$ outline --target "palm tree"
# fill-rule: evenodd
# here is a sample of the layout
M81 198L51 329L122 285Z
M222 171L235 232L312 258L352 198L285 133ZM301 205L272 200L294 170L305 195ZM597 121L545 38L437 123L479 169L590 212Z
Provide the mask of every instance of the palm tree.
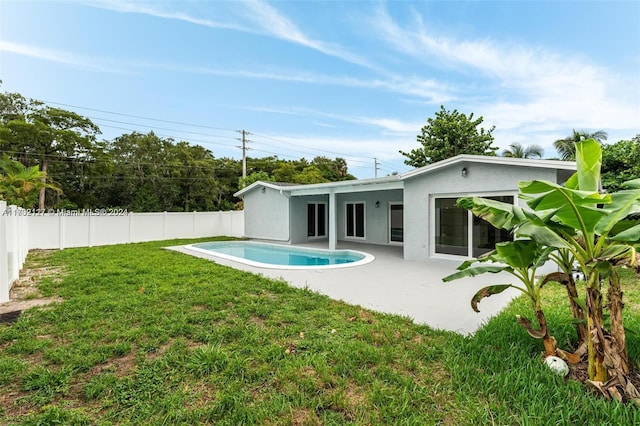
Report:
M560 156L562 160L575 160L575 143L588 139L593 139L601 143L606 140L607 140L608 136L607 132L601 130L591 133L583 130L579 131L573 130L571 135L563 139L556 140L553 144Z
M37 204L41 188L52 189L58 193L63 192L57 186L45 182L46 173L39 170L39 166L26 167L19 162L11 159L6 155L0 158L0 199L6 200L9 204L13 204L25 208L30 208Z
M517 142L514 142L509 145L509 148L505 149L502 153L502 157L521 158L529 159L538 158L542 158L544 154L544 150L540 145L534 144L524 146Z

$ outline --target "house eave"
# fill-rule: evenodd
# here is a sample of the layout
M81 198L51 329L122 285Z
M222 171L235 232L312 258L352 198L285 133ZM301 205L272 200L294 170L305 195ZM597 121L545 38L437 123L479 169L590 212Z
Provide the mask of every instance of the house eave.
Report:
M280 185L268 182L258 181L239 191L233 194L236 197L240 197L249 192L259 187L265 187L273 189L296 196L303 195L317 195L333 193L338 193L361 192L379 190L402 189L404 184L397 175L387 177L367 179L362 179L324 183L314 184L292 185Z
M457 156L434 163L405 173L400 176L401 180L409 179L457 164L468 163L488 164L497 165L502 165L518 167L526 167L541 168L574 171L576 170L576 163L572 161L549 160L539 159L527 159L503 157L497 157L461 154Z

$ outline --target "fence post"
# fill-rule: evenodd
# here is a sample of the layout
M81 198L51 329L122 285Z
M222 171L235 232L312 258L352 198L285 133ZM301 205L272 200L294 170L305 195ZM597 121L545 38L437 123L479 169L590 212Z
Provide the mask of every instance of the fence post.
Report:
M7 245L8 244L7 237L7 205L5 201L0 201L0 303L5 302L9 300L9 271Z
M167 213L165 210L163 213L163 240L167 238L166 236L167 234Z
M59 242L59 249L61 250L65 248L64 245L64 235L65 231L64 226L64 215L59 213L58 218Z
M132 225L133 217L134 213L130 212L128 214L128 241L126 242L131 243L132 241Z

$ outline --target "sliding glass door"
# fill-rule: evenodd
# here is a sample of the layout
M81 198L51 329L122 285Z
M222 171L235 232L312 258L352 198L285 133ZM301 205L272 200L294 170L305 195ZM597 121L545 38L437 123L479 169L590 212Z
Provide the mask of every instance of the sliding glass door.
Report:
M493 249L496 243L503 241L510 241L514 239L509 232L497 229L484 220L473 216L471 212L456 206L457 197L444 197L434 199L434 230L432 241L435 253L440 254L477 257ZM511 204L515 201L512 195L499 196L484 196L486 198Z

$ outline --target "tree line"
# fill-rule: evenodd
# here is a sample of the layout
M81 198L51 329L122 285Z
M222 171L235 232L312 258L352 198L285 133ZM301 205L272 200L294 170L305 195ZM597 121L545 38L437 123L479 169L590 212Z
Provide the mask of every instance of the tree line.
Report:
M240 189L258 180L304 184L330 182L355 179L349 172L345 159L319 156L312 159L284 160L274 156L247 159L247 177L242 177L242 161L226 157L216 158L210 149L150 133L134 132L123 134L111 140L98 140L101 130L89 119L74 112L52 107L40 101L28 99L18 93L0 93L0 198L24 207L71 209L118 208L134 211L197 211L230 210L242 207L241 201L232 196ZM420 167L461 154L498 155L492 133L496 126L486 129L481 126L484 118L447 110L442 106L417 135L418 148L405 152L401 151L407 165ZM640 177L640 134L631 139L602 145L603 157L602 181L605 188L613 191L618 190L624 181ZM593 133L573 130L571 136L553 142L561 160L575 159L575 141L592 138L602 143L608 138L606 132L600 131ZM542 158L544 154L541 146L513 143L501 153L507 157Z
M239 207L239 200L233 196L241 187L257 180L290 182L303 184L355 179L348 171L346 161L342 158L315 157L311 160L284 160L274 156L262 158L246 158L248 176L242 179L242 161L226 157L216 158L212 151L200 146L150 133L134 132L123 134L111 140L98 140L101 130L91 120L74 112L49 106L42 102L26 98L18 93L0 93L0 197L25 208L62 209L122 208L132 211L202 211L231 210Z

